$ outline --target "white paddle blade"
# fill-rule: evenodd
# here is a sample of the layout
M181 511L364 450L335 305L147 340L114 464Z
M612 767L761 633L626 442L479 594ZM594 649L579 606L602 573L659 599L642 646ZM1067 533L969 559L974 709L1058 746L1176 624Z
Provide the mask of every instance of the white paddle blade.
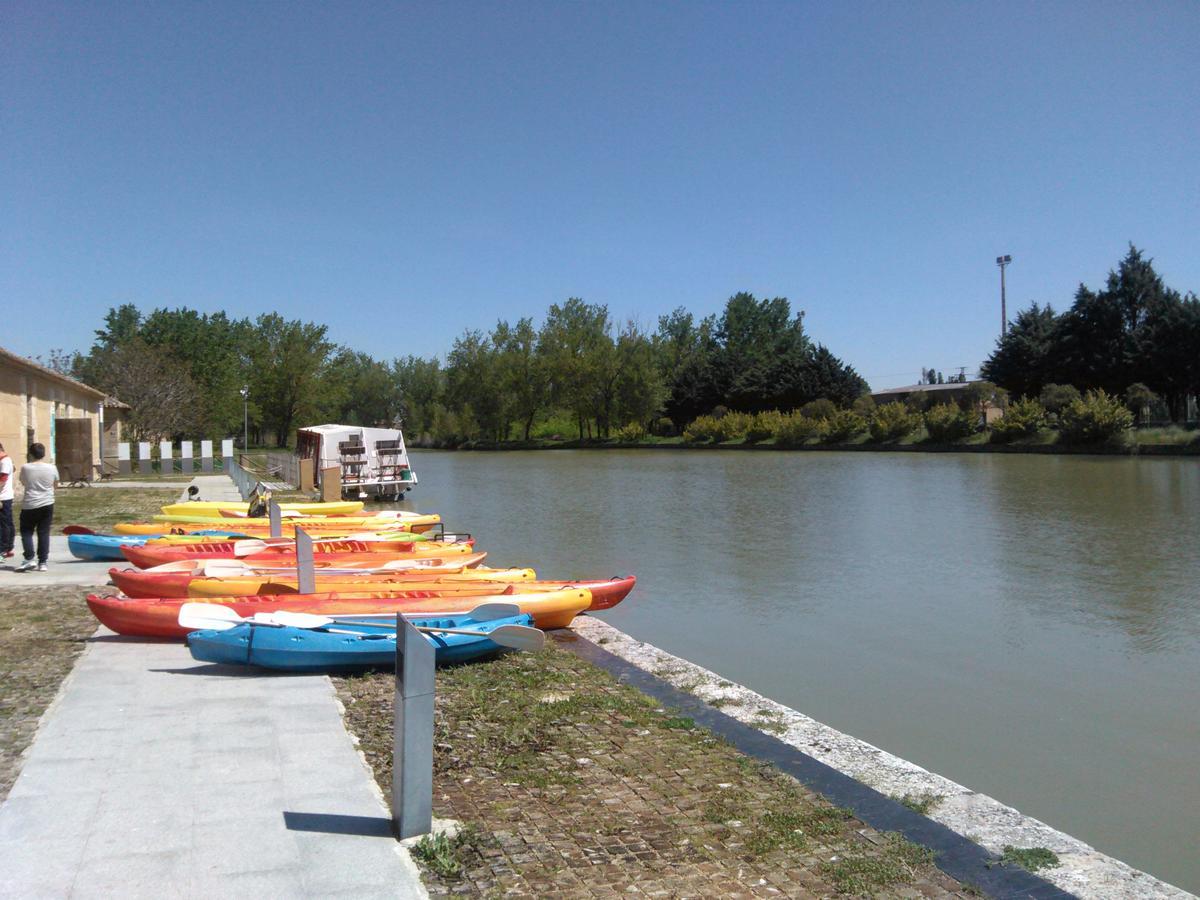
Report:
M248 576L252 574L254 570L245 563L239 560L226 560L217 559L213 560L206 560L199 574L209 578Z
M517 604L500 602L489 602L474 607L469 613L471 618L480 622L513 617L520 615L521 611Z
M263 552L268 546L265 541L257 539L245 539L234 542L234 553L235 557L241 557Z
M216 604L191 602L181 605L178 617L178 624L182 627L193 630L226 630L244 622L248 621L229 608Z
M277 611L273 612L260 614L269 618L275 624L291 627L308 629L320 627L332 624L335 620L328 617L312 614L284 611Z
M197 560L189 559L165 563L142 570L145 573L164 573L195 572L198 564Z
M541 630L533 627L520 625L502 625L486 634L496 644L514 649L526 651L538 651L544 647L545 635Z

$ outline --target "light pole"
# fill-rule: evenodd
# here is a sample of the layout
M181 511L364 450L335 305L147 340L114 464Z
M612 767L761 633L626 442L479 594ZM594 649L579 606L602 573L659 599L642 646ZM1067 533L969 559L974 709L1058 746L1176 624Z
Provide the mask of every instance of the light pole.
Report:
M244 452L248 452L248 402L249 390L248 386L243 386L239 391L243 399L244 409L244 444L243 446Z
M1005 267L1012 262L1012 258L1010 254L996 257L996 262L1000 269L1001 275L1001 303L1002 325L1002 337L1006 336L1007 325L1005 283Z

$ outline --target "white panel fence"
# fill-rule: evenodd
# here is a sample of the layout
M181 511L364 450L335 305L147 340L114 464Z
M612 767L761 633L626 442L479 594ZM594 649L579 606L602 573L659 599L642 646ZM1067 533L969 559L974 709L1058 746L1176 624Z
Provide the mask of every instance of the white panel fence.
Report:
M137 442L136 468L132 452L134 445L128 442L119 442L116 447L116 472L120 475L128 475L136 472L140 474L169 474L173 473L192 474L195 470L196 457L194 453L195 441L186 440L179 443L178 451L171 441L162 441L154 448L150 442ZM220 443L221 456L215 459L214 454L214 440L199 440L199 472L210 473L215 469L214 459L222 470L227 471L233 464L233 439L223 439Z

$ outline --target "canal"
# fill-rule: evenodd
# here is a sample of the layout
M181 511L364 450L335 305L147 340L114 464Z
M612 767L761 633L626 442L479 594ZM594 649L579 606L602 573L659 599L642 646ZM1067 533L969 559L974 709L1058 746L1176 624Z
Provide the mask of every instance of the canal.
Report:
M448 526L473 531L493 565L533 565L545 578L639 575L639 586L626 603L601 616L616 626L835 727L1000 800L1183 888L1200 891L1200 465L1196 460L979 454L595 451L481 453L417 451L412 458L420 483L409 506L441 513Z

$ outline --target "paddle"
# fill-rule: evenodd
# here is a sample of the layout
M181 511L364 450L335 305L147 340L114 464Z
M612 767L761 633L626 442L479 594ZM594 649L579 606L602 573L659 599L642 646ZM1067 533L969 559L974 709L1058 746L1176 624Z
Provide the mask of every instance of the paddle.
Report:
M178 622L182 627L191 629L226 630L240 624L248 623L272 625L283 624L275 618L282 613L293 620L287 623L297 627L313 628L331 624L338 621L329 617L312 614L281 611L255 613L251 618L244 617L225 605L200 602L186 602L180 607ZM519 615L521 609L514 603L490 602L476 606L466 614L479 621L487 621ZM300 624L301 618L307 624Z
M424 626L414 626L416 630L425 633L470 635L486 637L499 645L515 649L530 651L540 650L544 645L545 635L539 629L521 625L503 625L485 633L477 630L444 628ZM315 627L304 622L314 617L308 615L279 611L273 615L277 624L303 628ZM330 619L325 620L328 625L350 625L363 624L350 620ZM353 630L327 629L336 633L355 634ZM393 634L386 636L393 639L397 636Z

